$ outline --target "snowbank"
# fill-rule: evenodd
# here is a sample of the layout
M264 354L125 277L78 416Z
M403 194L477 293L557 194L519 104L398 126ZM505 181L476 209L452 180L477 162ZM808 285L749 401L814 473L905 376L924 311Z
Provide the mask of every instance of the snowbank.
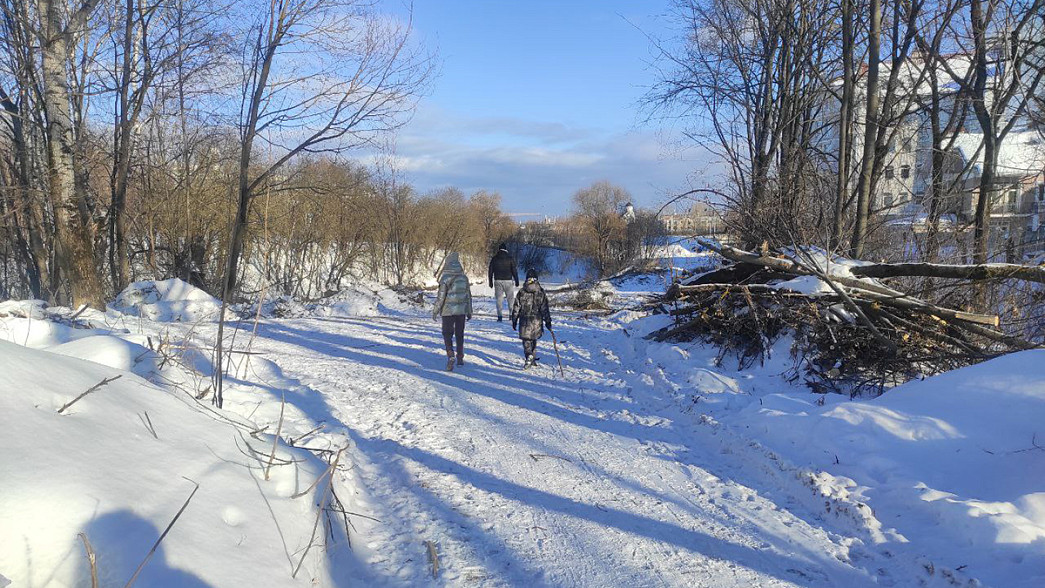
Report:
M89 361L119 370L130 371L146 378L158 370L159 356L143 345L112 335L88 335L48 348L52 352Z
M220 301L202 290L176 278L166 280L134 282L121 292L111 306L114 310L163 322L181 321L186 322L212 321L217 319L221 306Z
M296 579L290 575L312 537L316 501L324 486L308 491L326 465L306 453L280 446L275 458L291 462L273 467L268 481L262 467L272 447L272 437L254 436L214 418L206 405L197 404L187 395L164 391L128 372L70 357L0 341L0 414L4 414L4 450L0 455L0 573L16 586L90 586L89 564L79 535L83 534L97 555L97 573L101 586L124 585L182 506L186 508L137 578L138 586L258 586L331 585L328 559L321 545L310 550ZM58 347L60 352L84 356L95 354L122 367L134 361L140 349L129 342L121 349L114 338L87 337ZM56 411L99 382L119 376L73 404L61 414Z
M686 247L684 244L675 242L655 248L653 257L660 258L674 258L697 257L705 256L706 253L693 246Z
M855 493L866 499L879 520L928 553L945 554L947 564L995 586L1031 588L1045 584L1045 438L1045 350L1031 350L900 386L871 401L851 402L828 396L826 406L819 406L810 395L770 394L750 404L731 422L793 462L856 481Z
M731 362L719 362L720 349L700 343L643 343L641 335L670 323L670 317L662 315L640 319L629 324L647 381L673 387L679 407L715 430L738 459L768 460L779 481L773 485L809 509L819 509L825 521L834 520L839 532L860 536L870 550L898 558L900 553L915 556L938 585L984 586L1026 588L1045 586L1045 414L1045 350L1025 351L897 387L872 400L852 400L840 395L817 395L795 388L790 336L776 341L765 364L738 372Z
M268 318L284 318L313 316L332 317L373 317L388 313L402 312L415 309L419 300L409 300L405 294L401 294L392 289L368 282L361 282L346 287L331 296L312 302L304 302L288 296L282 296L264 299L261 310L261 316ZM257 305L238 305L235 310L243 316L252 317L257 313ZM473 285L473 296L477 290Z
M7 341L33 348L44 348L69 342L80 338L102 333L93 329L82 329L41 318L24 318L20 316L0 316L0 340Z
M47 315L46 310L48 306L46 302L41 300L7 300L0 303L0 317L18 317L30 319L44 319Z
M379 307L386 299L373 290L360 285L345 288L323 303L317 310L317 314L328 316L357 317L374 317L380 314Z

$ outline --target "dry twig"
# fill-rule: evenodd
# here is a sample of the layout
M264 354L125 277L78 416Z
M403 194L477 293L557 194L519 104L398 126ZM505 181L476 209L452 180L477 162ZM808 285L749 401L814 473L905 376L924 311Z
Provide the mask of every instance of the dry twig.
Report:
M116 380L121 378L123 374L119 374L113 377L104 379L100 382L79 395L75 398L58 409L56 413L61 414L75 403L91 393Z
M276 432L274 436L272 448L268 462L265 468L264 475L265 480L269 481L270 471L271 467L275 458L276 449L277 449L283 424L285 405L285 394L283 394L281 402L281 409Z
M134 583L145 566L158 548L161 543L185 510L199 488L199 484L192 480L184 478L194 484L194 488L176 514L153 545L132 576L125 585L124 588L130 588Z
M99 585L97 569L97 558L92 546L85 533L81 532L78 535L84 545L89 565L91 581L91 588L98 588Z

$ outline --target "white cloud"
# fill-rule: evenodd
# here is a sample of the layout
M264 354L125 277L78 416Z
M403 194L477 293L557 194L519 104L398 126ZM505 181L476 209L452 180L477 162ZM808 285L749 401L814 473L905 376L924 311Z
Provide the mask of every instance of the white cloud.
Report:
M621 133L610 133L574 128L554 122L530 121L509 117L472 118L430 108L421 112L397 137L394 160L406 179L423 193L452 185L468 193L481 189L500 192L507 211L540 210L554 215L568 213L572 193L598 180L607 180L627 188L640 206L654 206L687 188L693 174L703 183L708 168L709 155L700 149L681 151L668 147L676 139L656 130L637 130Z

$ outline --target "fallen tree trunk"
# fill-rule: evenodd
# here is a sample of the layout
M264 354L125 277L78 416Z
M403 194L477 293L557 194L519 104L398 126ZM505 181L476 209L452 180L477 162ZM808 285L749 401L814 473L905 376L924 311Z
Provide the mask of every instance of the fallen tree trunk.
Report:
M989 264L967 265L916 263L894 263L890 264L874 264L851 267L850 271L855 275L878 278L901 277L926 277L973 280L1012 279L1041 283L1045 283L1045 266L1027 266L1015 264Z

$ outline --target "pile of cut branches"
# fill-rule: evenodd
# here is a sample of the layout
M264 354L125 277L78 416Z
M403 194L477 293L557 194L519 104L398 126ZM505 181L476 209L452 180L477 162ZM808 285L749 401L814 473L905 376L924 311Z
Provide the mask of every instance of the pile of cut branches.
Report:
M908 380L973 364L1009 352L1038 346L1000 331L998 316L940 306L885 285L869 276L896 276L927 275L975 279L987 275L1045 282L1045 269L1014 265L944 266L929 264L871 264L830 257L820 250L798 247L774 254L750 252L712 242L704 243L732 264L689 277L671 286L657 305L675 318L673 324L649 335L657 341L677 341L701 338L720 347L719 362L728 356L736 357L741 369L766 360L774 346L784 335L792 337L793 380L803 379L814 391L857 395L876 394Z

